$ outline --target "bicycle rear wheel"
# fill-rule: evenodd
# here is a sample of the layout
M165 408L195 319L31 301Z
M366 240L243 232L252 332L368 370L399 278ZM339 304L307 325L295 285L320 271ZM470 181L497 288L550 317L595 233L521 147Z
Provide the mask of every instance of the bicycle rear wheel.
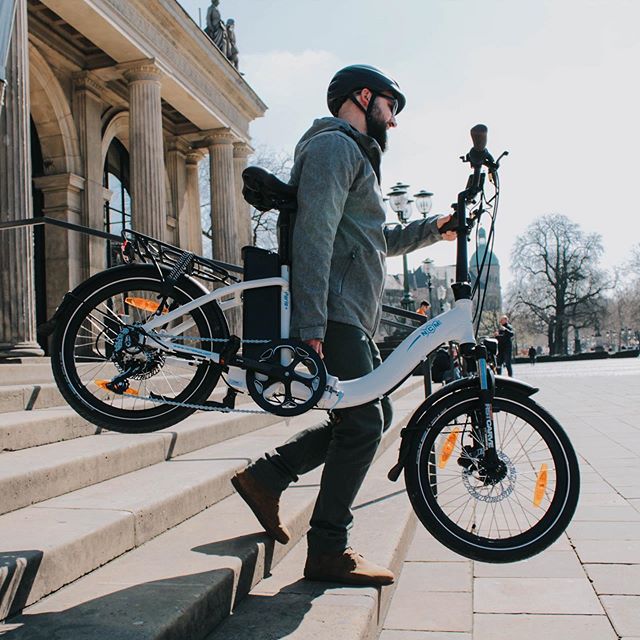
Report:
M575 453L564 431L554 418L528 397L509 392L494 399L495 440L499 463L491 465L485 457L479 438L482 417L477 389L453 394L423 419L424 430L413 440L405 471L407 490L414 509L424 526L445 546L468 558L493 563L513 562L532 556L549 546L562 534L574 513L579 495L579 470Z
M108 270L95 276L79 287L56 326L52 344L52 366L56 382L67 402L84 418L96 425L119 432L138 433L158 430L175 424L195 411L195 407L181 406L172 403L199 404L207 399L219 380L221 369L204 359L165 352L150 341L138 348L124 350L118 347L124 333L151 318L160 305L163 282L156 268L150 265L131 265ZM179 334L181 344L209 351L218 349L210 338L228 338L228 330L222 313L217 304L211 303L185 314L160 329L158 333ZM183 277L171 291L166 303L170 310L204 295L203 291L191 280ZM128 387L124 393L114 393L106 385L115 377L133 366L137 366L137 372L127 380ZM166 402L158 401L160 395Z

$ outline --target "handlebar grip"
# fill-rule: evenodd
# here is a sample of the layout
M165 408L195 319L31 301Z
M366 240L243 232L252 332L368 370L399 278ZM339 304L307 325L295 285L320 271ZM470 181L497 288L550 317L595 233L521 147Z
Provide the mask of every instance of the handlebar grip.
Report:
M446 233L448 231L456 231L458 228L458 218L457 213L453 213L451 219L446 223L439 228L439 233L442 234Z
M473 144L473 149L479 152L483 152L486 148L487 144L487 137L488 129L486 125L482 124L478 124L471 128L470 133L472 138Z

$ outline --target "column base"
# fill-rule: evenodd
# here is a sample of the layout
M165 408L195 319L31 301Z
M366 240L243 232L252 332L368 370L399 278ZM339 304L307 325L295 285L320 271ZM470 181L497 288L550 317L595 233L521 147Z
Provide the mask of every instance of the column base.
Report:
M22 342L24 343L8 344L0 344L0 359L43 357L45 353L37 342Z

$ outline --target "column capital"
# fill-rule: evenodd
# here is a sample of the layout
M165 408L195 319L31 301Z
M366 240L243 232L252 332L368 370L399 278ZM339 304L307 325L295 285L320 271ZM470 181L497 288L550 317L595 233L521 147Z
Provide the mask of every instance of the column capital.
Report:
M205 140L207 146L221 146L232 145L236 141L236 137L229 128L221 128L208 131Z
M118 69L122 71L125 78L129 83L144 81L150 81L159 82L163 74L156 64L154 58L149 59L144 59L136 61L128 62L117 65Z
M204 156L203 152L193 149L191 149L186 156L186 165L193 165L197 166Z
M253 154L255 150L247 143L243 141L235 142L233 146L234 148L234 158L247 158Z
M103 101L103 97L105 90L104 86L90 71L81 71L73 74L74 88L75 86L76 91L84 91L90 94L99 101Z
M186 156L191 150L191 145L186 141L182 138L178 136L173 136L175 137L170 137L167 143L167 152L178 152Z

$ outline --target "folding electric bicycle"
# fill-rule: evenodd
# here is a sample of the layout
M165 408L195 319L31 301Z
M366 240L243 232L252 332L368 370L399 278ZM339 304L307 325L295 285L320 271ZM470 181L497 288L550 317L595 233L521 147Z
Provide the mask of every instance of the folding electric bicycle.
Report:
M563 533L575 510L580 490L577 458L567 435L555 419L530 398L538 390L514 379L495 376L487 364L496 343L475 340L472 294L468 271L467 238L483 213L495 221L499 190L498 164L486 150L486 126L472 128L474 146L463 159L473 168L465 189L458 196L450 226L458 231L454 307L413 330L376 370L358 379L343 381L327 373L323 361L309 345L289 337L291 300L289 285L291 226L296 207L295 189L255 166L243 172L246 199L261 210L279 209L279 253L246 246L243 252L245 278L241 281L218 263L129 230L124 232L123 255L128 262L95 275L66 295L53 320L52 363L55 379L66 400L81 416L101 427L120 432L143 433L171 426L198 410L235 411L236 394L248 393L260 409L288 418L317 408L327 411L361 405L384 396L400 385L440 344L457 341L467 374L430 395L416 410L402 434L398 462L388 475L395 481L404 469L406 487L414 510L426 528L447 547L468 558L495 563L521 560L545 549ZM223 311L243 306L243 340L230 333ZM228 389L223 399L210 399L221 378ZM494 195L485 197L491 182Z

